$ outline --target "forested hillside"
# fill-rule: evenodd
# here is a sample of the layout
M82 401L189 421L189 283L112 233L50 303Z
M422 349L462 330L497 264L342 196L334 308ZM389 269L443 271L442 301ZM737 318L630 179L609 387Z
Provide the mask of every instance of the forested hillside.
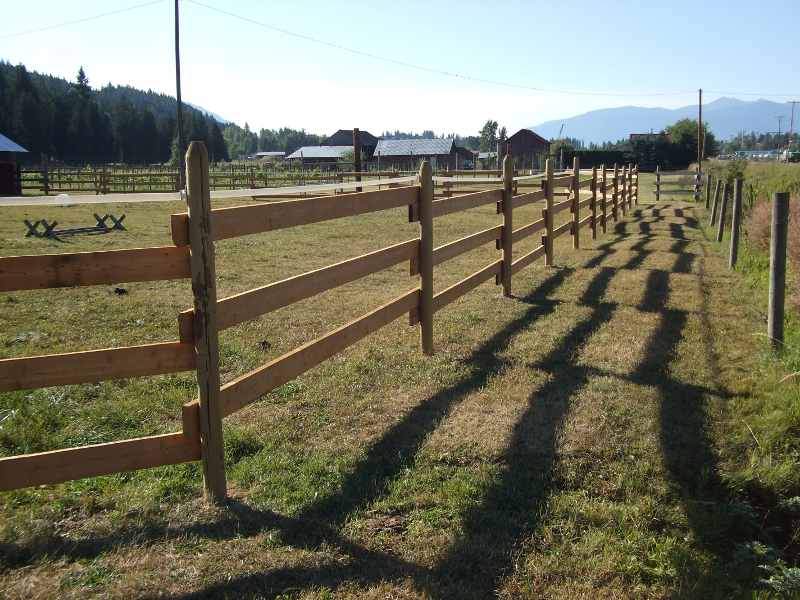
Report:
M57 160L73 163L94 162L158 163L170 160L176 136L175 118L176 102L172 97L150 91L146 92L128 87L108 85L99 90L91 89L88 78L81 67L74 83L55 77L28 71L24 66L0 62L0 131L31 151L28 160L38 160L41 152ZM227 160L228 152L220 126L211 118L191 107L184 107L184 123L187 139L200 139L206 142L211 156L216 160Z
M175 159L177 149L176 102L174 97L148 90L144 91L128 86L107 85L94 90L86 73L80 68L74 82L29 70L24 66L0 61L0 131L31 151L23 160L38 162L42 152L55 160L70 163L95 163L122 162L132 164L163 163ZM183 109L186 140L205 140L211 160L224 161L252 154L259 150L292 152L303 145L319 144L324 137L289 128L251 130L246 123L244 128L232 123L219 123L212 117L195 108L185 104Z

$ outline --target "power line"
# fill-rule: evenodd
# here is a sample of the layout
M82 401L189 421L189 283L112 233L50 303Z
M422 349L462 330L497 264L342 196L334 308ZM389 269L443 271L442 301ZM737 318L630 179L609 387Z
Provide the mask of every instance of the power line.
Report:
M796 97L800 94L794 93L776 93L754 92L742 92L730 91L710 90L706 89L706 92L726 96L724 95L735 96L756 96L764 98L771 97Z
M109 16L120 14L149 6L165 1L163 0L150 0L150 1L107 12L102 13L91 16L73 20L37 28L13 33L5 34L0 35L0 39L5 39L17 37L35 33L43 32L59 28L95 20Z
M647 93L625 92L621 93L552 89L531 86L495 80L486 79L399 60L346 46L266 23L207 4L198 0L186 0L189 2L215 12L252 24L292 37L371 59L429 73L480 83L552 94L583 96L606 96L610 97L633 96L649 97L662 96L672 96L694 94L695 90Z

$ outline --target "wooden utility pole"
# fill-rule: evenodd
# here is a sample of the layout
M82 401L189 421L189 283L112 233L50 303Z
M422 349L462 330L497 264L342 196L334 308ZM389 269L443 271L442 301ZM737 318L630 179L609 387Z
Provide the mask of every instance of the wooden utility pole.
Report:
M702 116L702 89L698 89L698 111L697 134L697 172L698 174L702 173L703 147L704 146ZM696 196L695 201L699 200Z
M360 132L358 128L353 128L353 165L355 173L355 181L361 182L361 149ZM357 187L355 192L361 192L363 188Z
M176 123L178 139L178 156L179 160L178 171L179 190L183 190L186 186L185 169L185 155L186 149L183 126L181 90L180 59L179 34L179 0L174 0L174 9L175 41L174 43L175 53L176 83L176 96L177 106Z

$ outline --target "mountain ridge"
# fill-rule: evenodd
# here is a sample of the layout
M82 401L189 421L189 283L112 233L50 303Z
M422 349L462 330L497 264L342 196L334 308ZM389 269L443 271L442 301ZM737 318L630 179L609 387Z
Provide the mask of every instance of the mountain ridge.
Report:
M562 122L565 126L562 135L583 140L587 143L615 142L628 137L630 133L646 133L650 131L659 131L683 118L697 119L697 105L691 105L673 108L628 106L597 109L568 118L546 121L530 127L544 137L551 139L558 137ZM790 108L787 104L778 103L761 98L751 101L723 96L703 105L703 119L718 139L731 139L741 131L763 133L777 130L777 115L785 116L785 123L788 127Z

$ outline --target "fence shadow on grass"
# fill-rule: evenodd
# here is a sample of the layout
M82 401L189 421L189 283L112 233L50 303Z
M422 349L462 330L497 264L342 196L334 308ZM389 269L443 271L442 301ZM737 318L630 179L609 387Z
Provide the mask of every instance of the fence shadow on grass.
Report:
M660 314L659 323L648 340L642 361L630 377L632 382L656 388L659 399L659 437L666 470L683 507L690 527L699 543L715 558L712 565L698 565L682 557L675 557L674 565L682 582L675 597L728 597L734 590L730 585L735 576L728 567L735 540L744 539L752 532L746 520L737 519L735 507L730 504L730 495L722 480L717 455L711 438L708 402L715 396L724 400L733 396L720 383L716 354L713 350L713 332L710 325L709 307L705 291L705 267L701 260L696 273L702 303L698 315L700 333L707 348L706 357L712 382L712 387L698 386L678 379L670 366L677 356L690 316L690 312L667 308L670 290L669 272L653 271L649 273L640 310ZM670 225L669 236L678 239L673 246L674 250L686 249L687 229L702 234L696 219L687 219L683 226ZM672 272L687 272L697 255L692 255L691 261L679 253Z
M676 238L671 250L677 255L673 272L684 272L686 261L681 257L689 242L682 227L654 230L647 225L638 229L645 236L626 251L634 253L622 268L599 267L578 302L591 309L543 359L529 366L552 376L529 396L528 405L512 430L511 440L501 459L503 469L478 502L462 515L463 532L438 563L429 569L345 539L339 531L348 518L387 494L393 481L413 464L426 439L459 403L507 366L501 355L516 335L555 310L560 302L549 298L575 270L563 268L553 271L537 288L520 300L531 306L473 352L467 362L475 368L468 377L420 402L370 447L337 491L313 503L293 519L232 500L225 515L214 522L183 527L156 526L125 529L74 543L65 542L46 548L46 556L79 559L91 558L126 544L154 543L173 537L191 535L213 540L252 537L265 531L276 531L282 543L315 551L323 544L337 549L349 558L305 566L279 568L232 578L177 597L184 598L276 594L283 591L357 584L365 585L407 579L418 589L436 597L484 598L494 596L501 579L513 564L514 546L537 529L540 512L550 494L553 471L558 459L557 439L574 397L598 369L574 362L579 350L599 328L610 321L618 305L601 301L617 270L639 268L650 252L645 244L658 237ZM659 390L661 443L666 468L684 505L695 536L714 549L720 542L718 522L706 514L724 498L715 455L707 429L704 399L710 390L673 379L668 368L682 338L689 313L667 309L670 270L650 270L639 310L661 313L661 319L646 348L644 360L627 379ZM11 545L0 552L30 562L42 556L34 549ZM599 253L584 266L596 267L613 252L613 241L598 247ZM677 565L685 580L696 575L694 566ZM617 227L617 243L629 235L625 227ZM717 578L719 573L705 573L709 580Z

